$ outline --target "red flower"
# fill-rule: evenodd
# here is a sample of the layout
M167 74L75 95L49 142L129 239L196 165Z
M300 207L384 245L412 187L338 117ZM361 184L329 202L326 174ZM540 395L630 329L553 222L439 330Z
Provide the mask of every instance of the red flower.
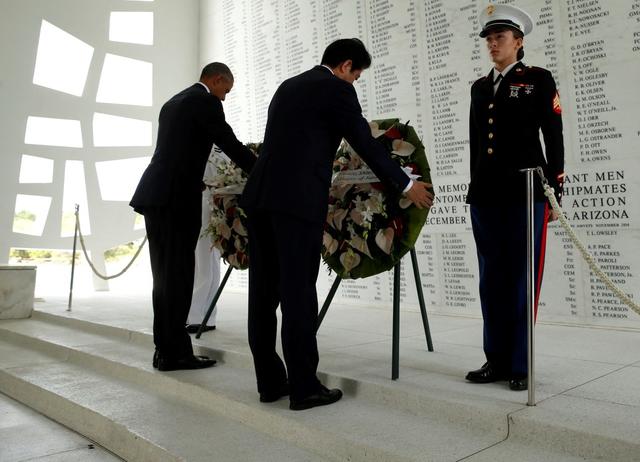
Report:
M236 207L234 206L230 206L226 211L227 216L231 217L235 215L236 213Z
M402 135L400 131L394 126L390 128L383 134L388 138L389 138L393 140L402 138Z
M404 166L410 167L412 171L413 174L417 174L418 172L418 168L417 164L413 163L408 163Z
M248 262L248 257L245 253L238 251L237 254L237 261L238 261L240 265L245 266Z
M385 190L385 187L383 183L379 182L374 182L376 183L371 183L371 187L374 189L382 191Z
M395 217L391 224L395 231L395 235L399 237L403 235L404 225L403 221L401 217Z

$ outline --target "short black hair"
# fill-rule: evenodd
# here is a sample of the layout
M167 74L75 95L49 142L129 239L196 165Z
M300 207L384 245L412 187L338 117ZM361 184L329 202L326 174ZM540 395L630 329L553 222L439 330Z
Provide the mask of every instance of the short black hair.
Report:
M349 39L338 39L327 46L322 57L321 64L334 68L344 61L352 60L352 70L368 69L371 64L371 56L362 41L356 38Z
M214 62L206 65L202 70L200 78L201 79L218 75L221 75L230 81L234 80L233 74L228 66L222 63L218 62Z

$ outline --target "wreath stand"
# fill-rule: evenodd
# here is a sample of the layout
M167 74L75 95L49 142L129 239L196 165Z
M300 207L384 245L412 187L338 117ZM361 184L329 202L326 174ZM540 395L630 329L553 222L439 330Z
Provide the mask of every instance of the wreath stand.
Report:
M393 381L399 379L399 347L400 301L400 261L394 266L393 303L392 351L392 370L391 377ZM411 248L410 253L417 292L428 351L432 352L434 351L424 299L415 249ZM202 322L196 334L196 339L200 338L209 319L233 269L230 264L225 274ZM332 285L325 301L318 315L318 324L316 330L319 329L333 299L342 279L340 276L337 276Z
M227 270L213 298L211 303L201 324L200 325L195 337L196 339L200 338L211 315L224 288L233 269L233 266L229 265Z
M392 339L392 368L391 379L396 381L399 377L399 363L400 297L400 275L401 263L400 261L394 266L393 301L393 316ZM417 293L423 324L428 351L434 352L428 319L424 299L415 249L413 247L410 252ZM318 330L324 318L332 300L342 280L341 276L337 276L330 290L318 316Z

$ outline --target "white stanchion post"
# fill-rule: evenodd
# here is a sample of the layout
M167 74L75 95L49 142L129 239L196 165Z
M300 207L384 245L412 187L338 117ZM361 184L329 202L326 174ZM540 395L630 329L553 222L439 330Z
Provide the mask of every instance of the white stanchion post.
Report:
M528 371L528 406L535 406L535 332L534 328L535 318L535 271L534 273L535 264L534 249L535 251L534 232L534 195L533 174L536 168L521 169L526 175L527 203L527 335L528 357L527 361Z

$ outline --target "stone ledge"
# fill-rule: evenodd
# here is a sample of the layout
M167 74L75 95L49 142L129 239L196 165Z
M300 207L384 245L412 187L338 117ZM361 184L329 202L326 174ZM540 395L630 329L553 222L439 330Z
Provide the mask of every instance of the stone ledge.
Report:
M34 296L37 266L5 265L0 265L0 319L14 319L29 318L32 314L34 303Z

